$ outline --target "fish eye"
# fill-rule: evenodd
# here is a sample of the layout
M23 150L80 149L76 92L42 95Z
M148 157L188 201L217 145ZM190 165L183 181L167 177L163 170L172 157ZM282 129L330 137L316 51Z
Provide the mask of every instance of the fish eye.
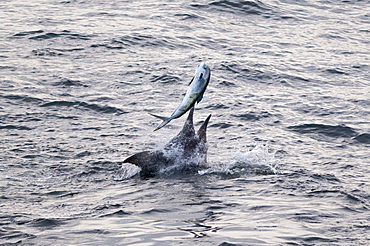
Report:
M203 76L203 73L200 74L200 80Z

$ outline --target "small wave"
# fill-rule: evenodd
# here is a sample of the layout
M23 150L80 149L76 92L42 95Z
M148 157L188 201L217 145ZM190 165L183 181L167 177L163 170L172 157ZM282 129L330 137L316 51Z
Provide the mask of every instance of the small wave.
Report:
M351 138L356 136L357 135L356 131L349 127L344 125L340 125L334 126L330 125L318 124L303 124L301 125L288 127L288 129L301 134L315 134L322 135L327 137L336 138Z
M65 52L71 52L85 50L82 48L64 49L61 49L45 48L41 48L43 49L38 49L32 50L33 55L38 56L60 56L64 55Z
M345 37L338 34L339 35L332 34L328 33L330 34L321 34L317 36L320 38L322 38L331 40L333 39L346 40L346 38Z
M111 114L115 114L119 115L127 113L121 109L115 107L109 106L102 106L95 104L90 104L85 102L73 101L51 101L53 102L48 102L41 105L39 106L42 107L72 107L83 108L95 111L101 113Z
M220 103L215 103L213 104L209 104L211 105L204 107L207 109L214 110L225 109L229 109L230 107L224 104Z
M1 66L0 64L0 70L8 70L13 71L17 70L17 67L11 66ZM6 58L8 57L4 57L0 56L0 58Z
M223 129L228 128L233 126L232 124L224 123L215 123L217 124L213 124L208 127L215 128Z
M90 46L94 48L99 47L104 47L110 49L125 49L129 47L135 46L144 47L153 47L166 48L171 49L184 48L189 47L184 43L178 40L171 37L160 36L144 35L133 34L131 35L127 35L120 38L115 38L105 43L101 44L94 44Z
M193 14L176 14L173 16L180 17L181 17L181 20L190 20L199 19L203 19L203 18L197 15Z
M233 78L236 79L242 78L243 79L247 79L250 81L252 80L260 82L268 81L272 80L270 75L263 72L254 68L249 68L243 67L243 65L238 64L234 62L225 62L223 63L222 63L219 69L225 71L226 73L230 73Z
M100 211L102 211L112 209L117 209L122 207L122 204L114 203L116 204L108 204L106 203L102 205L99 205L93 208L93 210Z
M361 143L370 144L370 134L368 133L365 133L361 134L355 137L354 139Z
M266 111L262 111L264 112L255 113L257 112L251 112L243 114L235 115L231 115L234 117L236 117L241 120L246 121L258 121L265 118L269 118L272 117L272 114L271 114Z
M58 37L62 36L61 35L54 33L45 33L47 34L39 35L34 37L30 37L29 39L34 40L43 40L50 39Z
M0 232L0 237L1 239L6 241L6 243L0 245L10 245L8 246L15 245L19 245L22 240L27 239L32 239L37 237L36 235L27 233L17 230L15 230L13 226L4 226L4 222L2 220L2 228ZM15 241L14 242L14 243L11 242Z
M31 225L32 226L43 230L52 229L58 226L65 224L65 221L62 219L52 219L40 218L34 220L30 223Z
M41 30L37 30L35 31L26 31L18 33L13 35L12 37L17 38L24 37L30 35L43 33L45 31Z
M266 83L271 84L271 81L275 81L282 85L290 87L298 82L300 86L307 86L307 82L310 82L310 80L302 76L286 74L287 73L275 73L268 70L258 70L257 66L251 67L245 67L245 65L234 62L223 62L218 69L225 71L225 73L231 74L232 78L236 79L240 79L250 81L254 81L260 83Z
M25 126L22 126L10 125L6 125L4 126L0 126L0 130L4 129L7 130L31 130L33 129Z
M191 4L191 7L203 9L209 9L215 11L244 14L253 15L260 15L269 11L269 9L266 5L259 1L249 1L217 0L219 1L214 1L207 4Z
M114 212L106 214L99 216L100 217L125 217L132 214L133 213L126 212L121 209L119 210L118 210Z
M150 35L128 35L123 37L119 40L120 41L116 40L115 41L129 46L138 45L142 47L150 47L155 46L171 48L176 48L177 46L176 42L169 37L163 37L165 36L157 37Z
M2 97L8 99L8 100L21 101L28 103L35 103L37 104L45 102L43 100L38 98L32 97L25 95L0 95L0 97Z
M309 177L316 180L328 182L335 183L341 182L340 179L339 179L333 174L325 174L319 173L321 174L315 173L314 174L310 174Z
M79 86L87 87L87 85L82 84L81 81L77 80L75 80L64 78L59 81L54 83L53 85L56 86L66 87Z
M44 49L40 49L32 50L33 55L38 56L60 56L64 54L60 52L57 52L55 49L45 48Z
M220 81L219 85L227 87L236 87L235 83L229 81L225 81L225 80L221 82Z
M85 35L74 33L69 32L71 31L65 30L64 31L57 33L52 32L48 33L45 33L42 31L31 33L27 33L27 32L22 36L27 36L33 34L38 34L43 33L43 34L35 36L29 37L30 40L35 40L39 41L56 38L62 37L66 37L70 39L71 39L90 40L91 36L89 35ZM17 37L22 37L19 33Z
M343 71L342 71L338 68L330 68L332 69L328 69L324 70L328 73L333 74L344 75L348 73L346 73Z
M67 195L71 193L69 191L61 190L55 190L53 191L52 191L44 193L44 195L48 196L52 196L63 197L67 196L69 196Z
M160 82L166 84L177 83L180 79L180 78L176 76L173 76L166 74L158 76L156 76L154 75L150 80L150 82Z
M125 48L120 45L108 44L94 44L89 47L95 48L104 47L108 49L123 49Z
M279 164L278 160L275 156L275 152L270 152L268 146L263 144L255 146L252 150L245 153L240 152L230 153L229 160L222 162L218 164L214 163L210 163L211 167L207 169L198 172L200 175L216 173L217 174L235 175L246 174L269 175L278 173Z
M223 62L221 65L220 70L223 70L237 74L244 73L250 73L251 71L250 69L241 67L240 65L233 62Z
M354 103L363 107L370 108L370 100L353 99L352 99L348 100Z

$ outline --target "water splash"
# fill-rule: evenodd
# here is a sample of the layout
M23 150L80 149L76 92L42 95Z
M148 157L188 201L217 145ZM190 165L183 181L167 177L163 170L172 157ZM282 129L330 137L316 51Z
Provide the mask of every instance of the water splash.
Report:
M123 163L121 169L118 171L114 177L115 182L116 181L120 181L131 178L132 177L138 174L141 170L141 168L133 164L125 163Z
M172 164L163 167L158 174L161 175L170 175L176 173L193 172L198 169L198 174L202 175L209 174L220 174L233 175L246 174L269 175L278 173L279 165L279 161L275 156L275 152L270 151L267 145L260 144L255 146L252 150L245 152L240 151L230 152L227 157L227 160L217 163L210 163L208 169L199 170L200 167L204 167L206 156L202 153L194 154L190 156L184 155L184 151L180 148L162 149L164 154ZM114 177L114 180L119 181L130 178L138 174L142 169L134 164L124 163L119 171Z
M182 145L174 146L170 148L165 148L162 150L165 157L169 160L171 160L171 165L162 168L159 172L159 174L170 175L176 172L192 172L199 169L199 167L204 166L206 162L206 154L201 151L199 145L193 152L185 151Z
M252 150L244 153L240 151L230 153L228 159L219 163L212 163L210 168L198 171L199 175L211 174L211 173L232 175L235 174L265 174L265 175L278 173L279 163L278 159L275 156L275 152L270 151L267 145L260 144L255 146Z

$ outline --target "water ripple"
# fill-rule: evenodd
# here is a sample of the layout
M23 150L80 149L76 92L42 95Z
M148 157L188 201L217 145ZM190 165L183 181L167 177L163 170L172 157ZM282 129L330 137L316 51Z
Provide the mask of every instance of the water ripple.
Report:
M127 113L123 110L115 107L109 106L103 106L96 104L92 104L84 102L76 101L66 101L63 100L59 101L53 101L45 103L40 105L40 107L58 107L56 108L63 107L73 107L91 110L95 111L100 113L113 114L119 115Z
M203 9L209 9L213 11L219 11L223 12L236 13L250 15L261 15L262 13L266 13L269 9L265 4L260 1L256 0L257 1L243 1L223 0L219 0L217 1L213 1L207 4L191 4L191 7Z
M291 130L297 132L301 134L316 134L330 137L335 138L351 138L357 135L356 131L350 127L343 125L337 125L337 126L321 124L302 124L304 125L290 126L287 128Z

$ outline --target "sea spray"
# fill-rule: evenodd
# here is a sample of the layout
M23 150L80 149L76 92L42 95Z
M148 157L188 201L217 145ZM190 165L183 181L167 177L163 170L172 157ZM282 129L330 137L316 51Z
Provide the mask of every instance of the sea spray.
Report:
M271 152L268 147L268 145L260 144L255 146L252 150L245 152L238 151L234 152L230 152L226 160L216 163L209 162L210 168L198 171L199 174L201 175L213 173L224 174L241 174L245 173L250 174L274 174L278 173L279 164L278 160L275 156L275 152Z
M141 168L135 165L128 163L123 163L121 168L116 174L114 177L114 180L119 181L120 181L131 178L132 177L139 173L141 170Z

